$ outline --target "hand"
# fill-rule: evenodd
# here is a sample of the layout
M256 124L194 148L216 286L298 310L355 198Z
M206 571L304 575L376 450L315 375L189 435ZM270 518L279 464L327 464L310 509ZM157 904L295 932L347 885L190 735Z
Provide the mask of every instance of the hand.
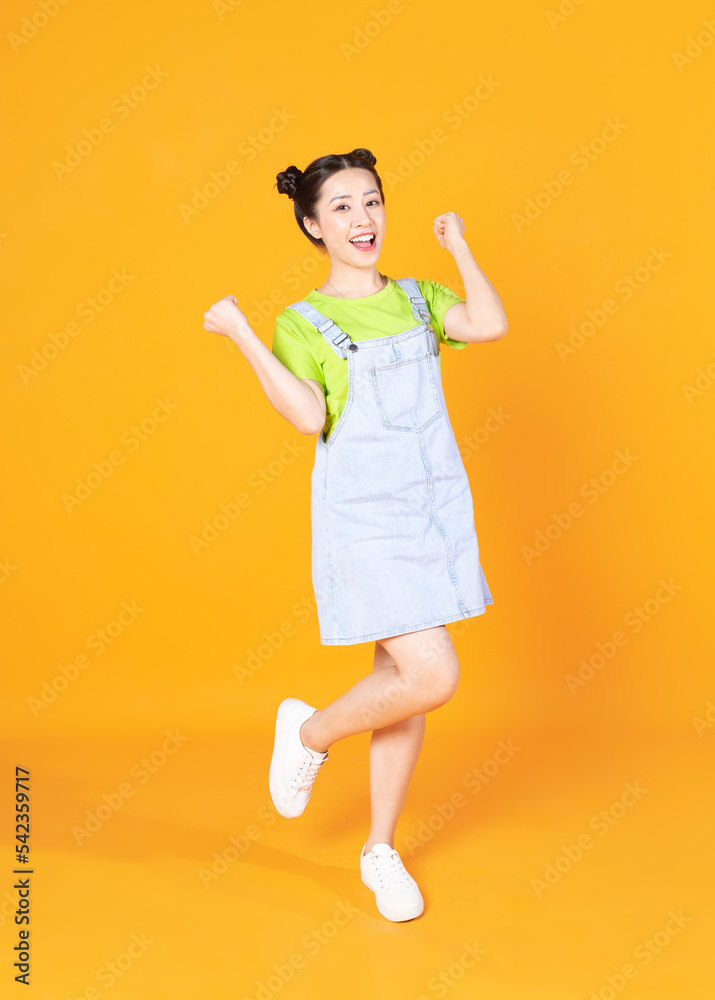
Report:
M248 325L247 318L237 306L237 298L233 295L227 295L212 305L204 315L204 330L235 338L238 334L242 324Z
M464 220L454 212L449 212L438 216L433 221L433 231L438 243L441 248L449 250L452 243L463 238L465 229Z

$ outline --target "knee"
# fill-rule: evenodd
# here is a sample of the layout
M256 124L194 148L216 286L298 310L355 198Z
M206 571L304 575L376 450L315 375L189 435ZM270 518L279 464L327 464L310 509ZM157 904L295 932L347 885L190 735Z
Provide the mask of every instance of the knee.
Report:
M459 682L460 672L458 663L456 661L449 663L444 663L429 672L426 687L429 692L431 709L439 707L449 701L456 692Z
M420 704L420 712L430 711L448 702L456 691L460 674L459 661L447 629L442 626L418 635L419 643L410 634L410 644L405 648L398 645L393 651L393 661L398 671L398 685L403 691L406 686L412 699Z

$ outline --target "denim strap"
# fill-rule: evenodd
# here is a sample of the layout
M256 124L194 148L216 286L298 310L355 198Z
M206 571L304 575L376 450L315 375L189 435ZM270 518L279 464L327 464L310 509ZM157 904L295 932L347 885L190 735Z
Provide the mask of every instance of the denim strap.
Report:
M347 347L352 341L337 325L333 320L326 317L305 300L301 300L288 306L287 308L294 309L313 325L326 340L337 354L344 360L347 356Z
M413 276L408 278L396 279L397 283L409 298L415 318L424 322L431 328L431 316L425 299L422 295L416 280Z

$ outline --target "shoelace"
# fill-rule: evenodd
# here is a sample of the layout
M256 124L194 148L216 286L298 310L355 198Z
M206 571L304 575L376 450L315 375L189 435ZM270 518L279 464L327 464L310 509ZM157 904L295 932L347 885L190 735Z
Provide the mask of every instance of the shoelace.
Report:
M387 856L381 855L376 855L371 859L374 867L382 883L382 888L384 888L386 883L392 882L412 886L413 881L411 877L404 867L397 851L393 851L393 853Z
M293 786L294 790L302 790L309 791L322 764L326 758L316 761L308 754L306 754L298 770ZM301 784L297 783L302 780Z

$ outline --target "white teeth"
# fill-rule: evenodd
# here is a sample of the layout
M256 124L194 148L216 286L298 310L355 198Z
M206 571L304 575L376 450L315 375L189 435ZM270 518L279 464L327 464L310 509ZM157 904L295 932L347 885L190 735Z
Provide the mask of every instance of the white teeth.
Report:
M366 242L373 238L373 234L369 234L367 235L359 236L351 239L350 242Z

